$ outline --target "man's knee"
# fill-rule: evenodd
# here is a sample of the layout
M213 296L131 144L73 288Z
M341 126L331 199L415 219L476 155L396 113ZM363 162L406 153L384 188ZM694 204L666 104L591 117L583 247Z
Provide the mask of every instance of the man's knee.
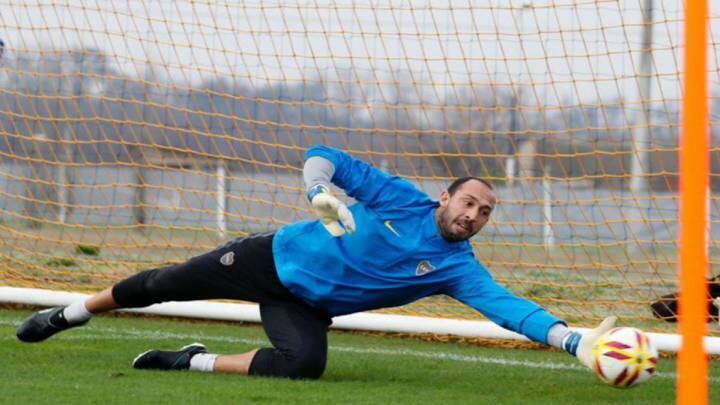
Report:
M316 354L312 355L308 354L306 355L302 355L289 362L289 366L288 377L295 379L319 379L324 373L326 366L326 355L321 356Z
M258 351L254 358L250 368L250 374L252 375L289 378L294 379L319 379L323 374L326 367L327 358L325 350L312 350L292 351L266 348Z

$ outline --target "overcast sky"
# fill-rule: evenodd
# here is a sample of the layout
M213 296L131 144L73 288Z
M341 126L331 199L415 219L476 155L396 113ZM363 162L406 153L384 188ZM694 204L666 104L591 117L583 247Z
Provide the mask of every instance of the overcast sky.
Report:
M392 71L406 71L405 79L413 80L424 91L436 92L441 98L457 86L491 83L524 83L534 89L524 96L541 103L555 103L561 98L587 102L608 101L620 94L632 100L637 95L636 76L641 46L642 0L618 1L595 0L491 1L355 1L351 0L269 1L98 0L32 1L0 0L0 36L6 41L10 57L13 52L92 47L105 51L119 70L131 76L143 76L148 61L160 68L155 71L164 79L192 85L218 74L259 86L283 80L291 82L345 71L345 77L371 82L393 81ZM678 98L683 36L681 0L655 0L653 38L655 78L652 93L653 100ZM719 0L712 0L713 43L720 39L720 25L716 13ZM712 81L718 82L716 53L711 54ZM351 66L357 73L346 73Z

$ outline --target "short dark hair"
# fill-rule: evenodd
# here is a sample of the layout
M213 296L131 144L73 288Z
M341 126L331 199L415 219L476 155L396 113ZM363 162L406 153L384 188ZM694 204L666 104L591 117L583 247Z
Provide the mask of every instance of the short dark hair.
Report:
M475 180L483 184L491 190L494 190L493 186L487 181L481 178L473 176L468 176L464 177L460 177L453 181L447 189L447 192L452 196L457 190L459 188L465 183L471 180Z

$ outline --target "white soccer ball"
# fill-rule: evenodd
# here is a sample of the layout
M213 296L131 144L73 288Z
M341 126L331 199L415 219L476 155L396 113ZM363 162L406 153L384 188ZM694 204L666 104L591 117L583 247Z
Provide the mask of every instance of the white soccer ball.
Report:
M610 330L598 338L593 349L595 374L604 382L614 387L625 388L636 386L647 381L655 374L658 360L658 354L657 349L646 334L639 329L628 327L618 327Z

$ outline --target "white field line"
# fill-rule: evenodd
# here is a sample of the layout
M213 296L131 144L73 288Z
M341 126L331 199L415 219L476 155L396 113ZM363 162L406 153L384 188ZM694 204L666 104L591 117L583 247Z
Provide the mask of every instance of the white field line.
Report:
M262 339L251 339L228 336L149 331L129 328L120 329L109 327L100 327L89 325L79 329L75 329L69 334L62 335L62 340L164 340L173 339L203 342L208 341L213 341L225 343L238 343L250 345L267 345L269 341ZM485 364L514 367L519 367L552 370L569 370L587 372L586 368L577 364L545 362L535 362L527 360L511 360L503 358L455 354L444 352L428 352L404 349L391 349L363 348L348 346L329 346L330 351L360 354L373 354L391 356L411 357L440 360ZM667 379L676 379L678 374L671 372L657 372L656 377ZM0 326L19 326L20 321L14 321L0 320ZM1 336L0 340L15 340L16 336ZM709 381L715 383L720 382L720 377L710 377Z

